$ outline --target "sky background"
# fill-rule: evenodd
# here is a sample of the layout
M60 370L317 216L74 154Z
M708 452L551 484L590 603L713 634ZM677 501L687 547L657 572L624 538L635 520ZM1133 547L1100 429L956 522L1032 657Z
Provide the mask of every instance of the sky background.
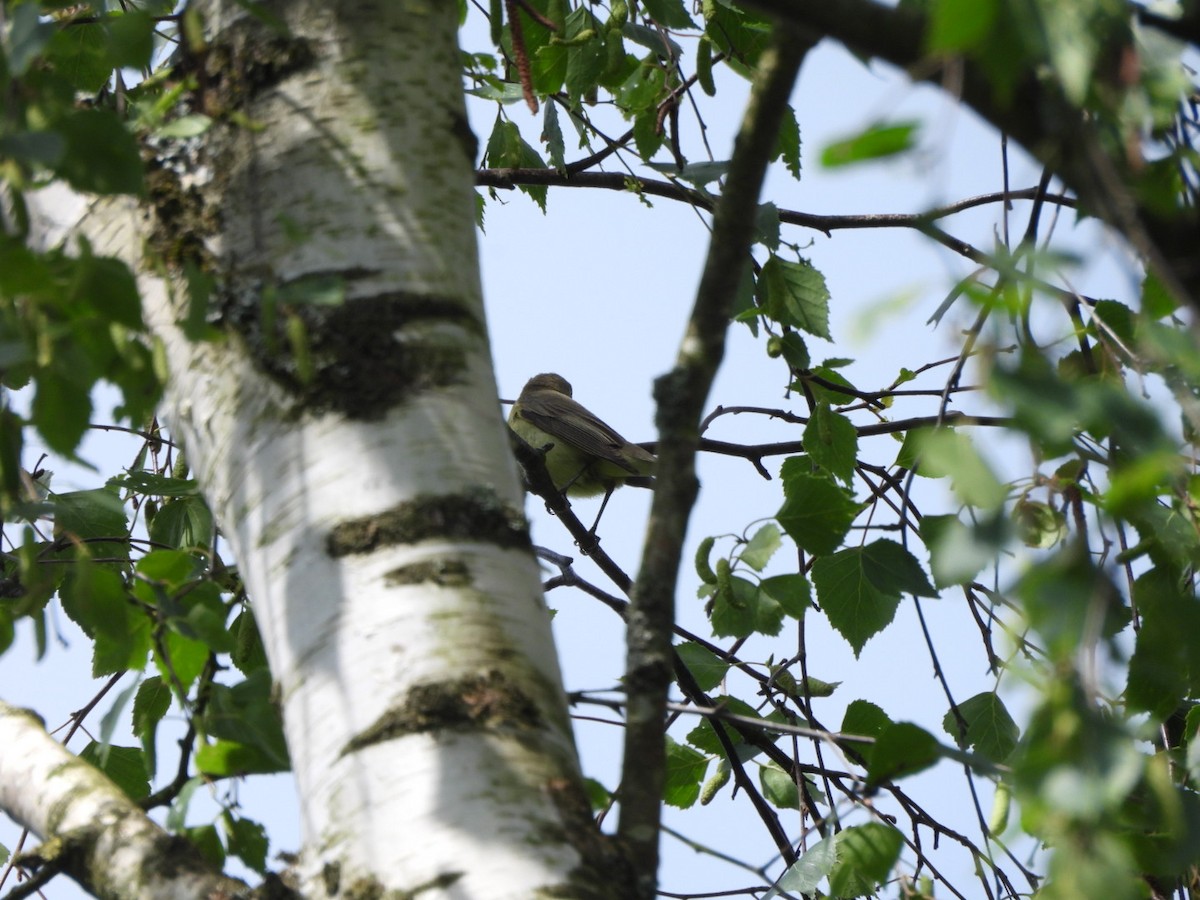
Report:
M650 209L630 193L552 188L546 216L519 192L503 192L488 206L479 248L499 396L512 399L531 375L552 370L571 380L576 398L632 441L654 440L652 382L673 365L708 247L707 219L681 204L654 198ZM824 214L911 213L1003 187L999 137L935 88L912 86L887 67L867 67L828 41L809 54L792 98L801 130L804 172L799 182L779 166L772 171L762 197L784 208ZM956 307L937 328L926 324L955 281L972 271L972 264L910 231L856 230L824 234L786 227L783 240L800 244L831 290L831 344L806 335L813 358L852 357L844 375L867 390L888 386L900 370L957 354L971 309ZM825 726L837 727L846 703L863 697L940 735L947 702L935 679L911 602L905 601L887 634L868 643L860 657L815 614L807 622L808 672L842 687L815 707ZM677 601L680 625L709 635L690 562L693 550L704 536L751 533L781 506L779 480L765 481L745 460L705 455L698 464L702 490L692 519ZM87 702L99 685L89 678L89 645L59 609L51 607L59 633L45 659L35 665L31 628L21 623L16 646L0 658L0 692L7 701L37 708L52 729ZM619 683L624 649L621 623L610 610L576 590L549 594L567 690L613 689ZM785 396L786 370L743 325L735 325L708 407L742 405L804 411L803 398ZM667 823L689 837L758 867L772 861L772 843L743 797L731 801L729 787L705 811L668 812ZM959 595L949 593L923 605L941 662L959 701L996 685L984 668L980 637ZM895 163L825 171L816 162L821 147L876 120L912 119L922 122L921 148ZM1136 295L1137 271L1101 230L1064 214L1056 230L1094 262L1070 274L1072 287L1095 296L1128 300ZM247 814L268 824L273 852L298 846L296 804L286 776L218 786L217 793L235 790ZM761 884L753 876L665 837L662 887L674 891L712 891ZM631 574L635 573L651 495L629 489L613 496L600 531L605 550ZM945 762L905 784L934 815L949 817L978 841L978 828L963 814L966 785L960 770ZM618 781L620 730L611 725L579 720L576 734L586 774L612 789ZM718 159L727 158L747 92L745 82L726 74L715 101L703 97L708 139ZM574 556L579 573L607 591L618 592L574 547L565 531L535 498L528 503L536 544ZM741 414L718 421L706 436L741 443L800 439L800 428ZM991 206L951 219L952 233L985 249L994 245L1002 226L1000 207ZM136 447L125 438L96 433L81 454L105 474L132 461ZM982 449L1005 478L1028 474L1024 451L985 434ZM746 660L789 657L797 648L795 627L786 627L778 638L752 640L740 653ZM1041 171L1010 146L1009 169L1013 188L1035 187ZM859 450L869 461L888 466L900 445L887 436L864 440ZM496 105L472 99L470 121L483 146L496 118ZM69 467L55 477L57 491L96 486L102 475ZM536 147L541 122L519 104L505 108ZM937 857L952 874L971 872L970 859L946 845ZM937 402L928 398L895 408L894 417L935 414ZM464 48L487 50L487 33L476 20L464 31ZM74 886L59 878L44 891L50 899L82 896ZM924 482L921 497L932 505L946 495L941 483ZM990 412L986 397L972 394L954 408ZM199 798L190 823L210 821L215 807ZM1013 235L1023 232L1028 205L1019 203L1011 214ZM794 549L786 541L773 572L795 565ZM160 738L161 772L171 771L170 735ZM1016 709L1025 701L1017 681L1004 683ZM587 523L599 500L580 501L577 512ZM0 842L13 848L17 831L3 822ZM940 386L944 368L916 382L916 386ZM784 826L799 835L799 814L782 815ZM96 730L116 691L88 722ZM672 728L678 740L696 723L691 719ZM581 715L612 718L596 708L576 708ZM698 162L699 145L688 139L684 149ZM694 119L686 109L681 116L694 136ZM766 465L777 476L780 458ZM865 822L857 812L845 824Z

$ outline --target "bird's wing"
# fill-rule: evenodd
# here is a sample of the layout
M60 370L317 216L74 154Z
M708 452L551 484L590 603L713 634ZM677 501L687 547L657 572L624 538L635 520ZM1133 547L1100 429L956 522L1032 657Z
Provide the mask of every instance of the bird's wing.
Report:
M623 448L632 447L641 453L646 451L629 443L618 433L571 398L555 391L539 391L522 398L520 415L535 426L550 435L587 454L606 460L633 474L641 472L623 454ZM646 454L647 461L653 458Z

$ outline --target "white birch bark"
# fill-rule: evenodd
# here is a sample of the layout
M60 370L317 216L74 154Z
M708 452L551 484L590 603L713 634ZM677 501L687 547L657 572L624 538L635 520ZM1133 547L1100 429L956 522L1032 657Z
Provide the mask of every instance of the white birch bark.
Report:
M58 854L80 858L88 880L87 887L101 897L123 900L196 900L218 896L233 897L248 895L248 886L214 872L189 845L173 838L147 817L145 813L93 766L81 760L47 734L40 720L31 712L0 702L0 807L19 824L40 835L55 836L36 851L44 864L56 864Z
M572 740L535 562L509 529L523 502L497 405L483 316L456 34L456 5L445 1L279 3L296 40L312 48L312 61L273 84L248 84L242 113L257 126L214 128L206 153L206 201L221 223L207 241L233 314L258 315L264 288L331 276L345 285L346 303L397 314L347 336L348 345L388 328L387 353L414 358L408 367L342 350L316 366L361 367L343 382L349 391L371 390L373 379L412 378L389 394L393 401L359 419L345 413L361 398L335 396L326 410L264 376L239 341L194 345L169 332L174 425L236 551L281 690L289 745L302 800L309 894L339 894L353 885L447 897L526 898L565 887L582 858L571 842L570 802L555 802L578 784ZM233 46L235 71L278 52L255 43L275 36L253 23L235 3L207 4L215 53Z
M217 125L172 162L168 193L192 206L186 219L120 216L110 203L92 235L101 253L200 238L225 339L191 343L174 324L183 317L182 283L142 278L144 306L170 362L169 419L236 555L279 689L303 815L305 891L311 897L378 891L431 898L621 897L615 872L598 879L608 858L590 825L537 570L521 516L522 496L498 407L486 337L474 233L472 179L456 37L456 4L450 0L324 0L275 4L293 31L287 39L265 29L233 1L200 3L209 31L202 103L218 110ZM317 280L341 286L345 303L318 310L305 327L311 344L331 337L312 326L346 329L339 346L318 348L312 380L301 377L293 344L262 339L262 304L274 295L279 316L313 313L287 292Z

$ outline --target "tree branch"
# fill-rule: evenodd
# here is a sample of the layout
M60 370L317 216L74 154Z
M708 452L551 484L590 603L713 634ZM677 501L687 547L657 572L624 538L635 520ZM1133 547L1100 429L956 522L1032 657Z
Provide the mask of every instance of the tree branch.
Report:
M1129 163L1104 153L1095 122L1067 100L1055 81L1043 78L1032 65L1004 99L996 94L993 78L971 59L957 59L961 72L961 99L994 126L1015 139L1074 190L1087 211L1101 218L1123 235L1179 301L1200 307L1200 270L1195 249L1200 243L1200 212L1194 209L1171 214L1160 213L1133 189ZM803 28L834 38L858 55L878 58L907 71L913 77L936 84L945 69L926 54L924 40L927 29L926 17L909 7L893 8L871 0L841 0L836 4L817 0L748 0L749 4Z
M34 714L0 702L0 808L16 821L48 840L39 848L23 856L21 865L35 869L45 865L57 866L97 897L177 897L248 896L249 886L212 868L189 843L166 833L105 776L50 737Z
M710 212L717 206L713 196L677 183L616 172L598 172L576 171L572 162L564 172L551 168L513 167L478 169L475 174L475 185L509 190L521 186L544 186L601 189L646 194L685 203ZM818 230L827 235L836 230L904 227L922 230L932 222L966 210L993 203L1034 199L1043 196L1045 201L1068 207L1077 207L1076 199L1060 194L1047 193L1043 195L1036 187L1006 192L994 192L967 198L919 213L847 214L823 214L784 209L778 210L781 223Z
M628 700L618 834L629 851L638 881L639 895L647 900L655 895L665 745L664 722L668 689L672 680L674 597L687 522L698 491L695 463L703 407L722 357L736 289L748 262L758 198L776 137L798 70L812 43L792 28L776 27L771 48L763 56L743 123L737 138L727 180L715 212L709 252L690 321L673 370L656 381L657 419L660 433L658 477L641 567L628 612L626 686Z

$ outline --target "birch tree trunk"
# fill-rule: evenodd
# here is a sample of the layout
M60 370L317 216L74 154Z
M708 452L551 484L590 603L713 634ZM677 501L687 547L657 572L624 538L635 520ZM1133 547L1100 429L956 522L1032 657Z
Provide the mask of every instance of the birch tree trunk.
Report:
M590 820L517 479L496 398L477 268L472 183L474 140L465 121L456 37L456 3L413 0L273 3L290 33L273 31L235 2L198 3L209 43L183 62L198 86L193 103L216 123L201 139L179 147L172 166L152 173L148 245L170 272L189 271L189 279L142 280L147 315L168 351L170 421L237 557L276 681L303 812L305 894L479 898L622 896L620 877ZM190 340L179 323L203 330L196 313L207 286L208 340Z

